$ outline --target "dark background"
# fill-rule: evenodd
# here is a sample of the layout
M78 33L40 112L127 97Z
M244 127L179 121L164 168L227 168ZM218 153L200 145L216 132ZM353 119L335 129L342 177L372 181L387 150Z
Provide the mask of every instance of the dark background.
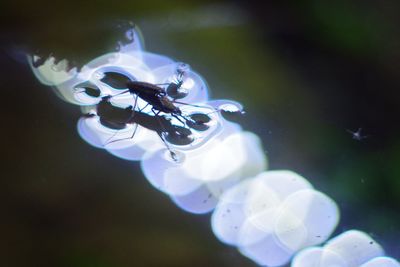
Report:
M258 3L233 1L100 1L89 3L69 1L3 1L0 5L0 84L2 92L1 128L0 251L1 266L51 266L104 267L147 266L255 266L233 249L220 243L212 234L207 215L193 215L179 210L165 195L153 188L143 177L138 163L121 160L88 145L78 136L75 126L80 114L79 108L58 99L51 89L37 82L26 63L23 53L29 51L69 59L79 65L114 48L124 32L116 26L129 20L135 22L143 32L147 50L163 54L188 63L208 81L213 97L232 99L242 102L248 112L241 122L245 129L257 133L262 139L272 169L289 169L301 173L319 189L337 201L342 215L336 234L355 228L367 232L383 245L390 256L400 258L400 142L399 111L400 67L399 2L395 0L375 1L322 1L316 0ZM355 141L347 130L354 131L361 127L368 138Z

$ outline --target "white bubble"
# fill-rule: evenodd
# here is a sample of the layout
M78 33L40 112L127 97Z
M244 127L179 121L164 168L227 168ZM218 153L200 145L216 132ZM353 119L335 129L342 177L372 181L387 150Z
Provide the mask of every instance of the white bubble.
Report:
M324 248L340 255L349 266L358 266L362 264L375 257L382 256L384 252L380 245L375 242L372 238L365 233L360 231L355 230L351 230L345 232L338 236L332 239L326 244Z
M246 216L243 211L241 204L235 203L223 203L219 202L217 206L212 215L211 220L211 224L213 232L220 241L230 245L237 245L239 237L240 230L246 219Z
M295 251L305 247L308 235L308 230L302 219L298 217L291 211L286 210L281 208L279 213L274 222L274 226L273 230L275 235L281 244L285 247Z
M264 237L272 234L276 221L278 215L277 210L286 196L296 191L312 187L304 178L289 171L271 171L269 172L264 172L251 179L245 180L234 186L221 196L221 200L213 214L212 221L213 231L219 239L226 243L242 246L247 246L258 242ZM227 206L234 206L228 209L235 210L235 216L228 216L224 211ZM235 231L229 228L233 223L236 227ZM231 218L236 221L230 222Z
M240 229L239 234L237 245L240 247L252 246L253 245L261 242L262 244L264 238L274 238L274 226L276 218L278 211L277 206L279 205L275 205L269 208L250 217L247 216L244 223Z
M301 251L295 256L292 262L291 266L294 267L350 267L344 260L340 255L332 251L318 247L311 247Z
M288 170L275 170L273 171L269 171L261 173L257 175L257 179L266 186L270 188L278 195L280 199L283 199L295 192L300 191L298 190L309 189L313 186L303 177L298 174Z
M294 252L278 243L272 233L264 233L263 238L259 242L246 246L240 247L239 250L242 254L250 258L254 261L260 265L265 266L281 266L285 264L289 261L292 256Z
M400 267L400 263L394 259L389 257L377 257L375 258L374 258L364 264L363 264L359 267Z
M217 204L218 200L208 189L204 184L195 190L187 194L188 195L171 196L172 199L177 206L186 211L197 214L203 214L209 212L214 209Z
M150 152L145 155L141 162L141 168L147 180L156 188L168 194L168 188L165 187L164 178L164 174L166 170L174 168L180 164L166 158L165 154L170 152L165 148L155 152Z
M248 216L252 216L271 208L276 208L280 205L283 198L277 194L276 188L271 187L267 180L265 178L269 172L264 172L259 174L254 178L249 186L249 193L247 198L244 203L244 208Z
M315 245L324 242L331 234L337 225L339 218L339 211L335 202L324 194L311 189L306 189L295 192L287 197L280 208L281 212L277 219L275 227L275 232L280 242L293 250L298 250L307 246Z

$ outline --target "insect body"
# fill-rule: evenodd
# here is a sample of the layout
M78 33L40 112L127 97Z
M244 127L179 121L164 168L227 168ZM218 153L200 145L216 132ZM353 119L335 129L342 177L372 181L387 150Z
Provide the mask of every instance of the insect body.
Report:
M185 121L189 120L186 117L182 116L182 113L179 107L175 106L174 101L168 98L166 90L163 88L151 83L135 81L130 81L127 83L128 91L133 94L147 102L152 108L153 113L157 116L161 112L169 114L177 119L184 124L185 124L181 119L182 117ZM182 84L180 81L179 88ZM169 86L172 84L176 84L172 82Z
M174 105L172 101L167 97L167 93L163 88L158 86L154 84L143 82L134 81L130 81L127 85L129 92L136 95L147 102L149 104L156 110L161 112L180 115L181 113L180 109Z

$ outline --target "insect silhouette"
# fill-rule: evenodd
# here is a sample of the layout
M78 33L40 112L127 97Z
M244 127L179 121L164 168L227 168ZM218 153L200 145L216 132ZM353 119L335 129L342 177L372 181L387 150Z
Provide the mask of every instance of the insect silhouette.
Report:
M171 156L176 162L177 158L176 153L171 149L168 143L179 146L191 144L194 140L191 136L192 134L192 129L199 131L203 131L208 129L207 123L211 120L208 115L200 113L195 113L190 115L188 120L191 122L190 127L186 127L173 124L171 120L164 115L155 114L151 115L141 110L136 110L132 105L125 108L114 106L110 101L113 96L104 96L96 107L96 114L91 113L83 115L89 118L97 115L99 118L102 125L110 129L119 130L125 129L129 124L134 124L134 128L131 137L120 139L113 139L117 133L110 137L108 141L104 145L106 146L112 143L127 139L133 139L139 125L152 131L156 132L170 153Z
M122 89L127 88L123 91L111 97L127 93L132 94L135 98L133 109L135 110L138 97L147 103L145 107L151 106L151 110L155 117L159 117L160 113L168 114L178 120L185 126L191 128L198 126L197 128L201 128L204 124L203 120L198 119L201 117L196 116L197 120L193 119L192 117L183 115L181 109L176 104L186 105L204 108L205 107L177 101L176 99L185 97L188 94L180 90L184 82L184 77L185 73L188 69L188 65L183 63L176 69L177 76L176 81L163 84L154 84L146 82L132 80L125 76L117 73L109 72L105 74L101 81L110 85L114 88ZM166 85L166 88L161 86Z

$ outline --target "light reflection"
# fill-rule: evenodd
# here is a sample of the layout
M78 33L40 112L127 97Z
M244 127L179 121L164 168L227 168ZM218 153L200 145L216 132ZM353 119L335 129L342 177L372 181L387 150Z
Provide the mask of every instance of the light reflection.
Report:
M325 242L334 230L339 220L339 211L334 201L322 193L315 190L306 179L291 171L266 171L267 161L259 138L254 134L243 131L239 125L228 121L233 116L244 114L243 106L237 102L229 100L209 100L208 87L204 79L187 64L174 61L168 57L143 51L143 39L137 28L126 31L127 43L118 42L118 51L99 56L86 64L79 70L71 67L66 59L59 60L52 56L45 59L34 56L27 57L33 72L39 81L54 88L55 93L64 100L80 106L85 115L78 121L78 132L83 139L93 146L104 149L115 156L128 160L141 160L141 167L145 176L154 187L167 194L177 206L186 211L199 214L213 211L211 218L212 230L218 239L227 244L237 246L240 252L260 265L267 266L283 266L300 250L305 249L296 255L292 263L292 267L399 267L399 263L393 259L383 256L383 249L365 233L358 231L348 231L331 240L324 247L309 247ZM170 94L168 99L182 113L155 112L153 105L127 90L127 81L137 81L150 83L161 88L163 96ZM109 109L116 109L128 116L121 120L105 119L100 108L100 104L107 104ZM140 123L135 114L155 123L157 127L148 123ZM172 142L185 136L187 143Z
M251 179L246 180L233 187L222 196L212 216L212 228L217 237L222 241L229 244L238 246L241 252L261 265L274 266L279 266L288 262L295 252L307 246L318 244L326 240L335 228L338 221L338 210L335 203L329 198L320 192L316 191L304 178L290 171L269 171L258 175Z
M285 200L280 208L281 213L277 219L275 226L275 231L279 241L294 250L298 250L307 246L318 244L327 239L335 228L339 219L339 211L334 201L322 193L312 189L304 189L290 195Z
M266 168L266 159L259 145L259 140L254 134L243 132L238 132L239 128L233 127L234 132L225 137L226 133L221 132L219 136L215 137L197 149L189 150L182 150L186 157L182 163L176 164L167 159L162 151L158 151L143 159L142 164L142 168L148 180L158 189L170 195L178 203L185 206L187 210L196 213L207 212L211 210L203 206L210 205L209 199L214 198L218 199L222 193L242 179L256 174Z
M179 98L179 101L185 103L202 103L208 100L208 87L204 79L198 74L190 69L188 66L184 75L184 79L180 90L187 92L186 96L182 98ZM182 63L180 62L175 62L170 64L159 67L152 70L152 72L156 80L155 81L156 84L164 84L174 82L179 82L178 76L176 72L180 70Z
M321 248L312 248L304 250L295 257L292 263L292 267L327 266L332 266L328 264L334 263L340 266L358 267L376 257L383 256L384 252L380 245L365 233L357 230L351 230L343 233L327 242L327 244Z
M373 259L360 266L361 267L400 267L400 263L394 259L389 257L377 257Z
M66 60L62 60L55 65L56 58L52 56L48 57L43 64L37 67L34 67L36 61L42 59L37 56L31 56L33 57L28 56L28 61L35 76L41 83L49 86L53 86L58 85L76 76L77 72L76 68L68 69L68 63Z

